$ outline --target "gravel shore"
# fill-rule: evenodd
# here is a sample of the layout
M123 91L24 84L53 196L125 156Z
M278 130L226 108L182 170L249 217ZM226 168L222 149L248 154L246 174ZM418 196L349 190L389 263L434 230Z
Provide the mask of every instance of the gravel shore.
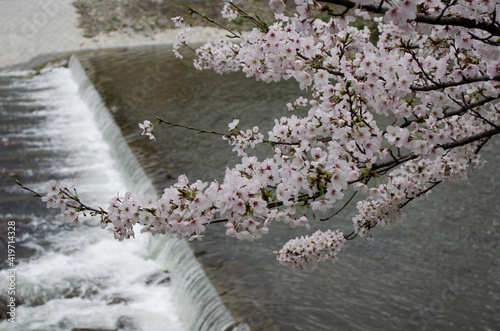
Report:
M224 4L223 0L98 0L75 0L74 4L80 16L80 27L84 29L85 36L93 37L101 33L107 33L115 31L127 34L153 35L159 31L175 28L170 18L178 16L186 16L188 10L186 3L198 12L226 25L225 20L219 16ZM269 0L247 0L244 7L251 16L258 11L260 17L266 21L270 21L274 17L269 8ZM245 20L238 19L230 24L239 30L253 27ZM206 26L211 24L197 16L193 21L196 26Z

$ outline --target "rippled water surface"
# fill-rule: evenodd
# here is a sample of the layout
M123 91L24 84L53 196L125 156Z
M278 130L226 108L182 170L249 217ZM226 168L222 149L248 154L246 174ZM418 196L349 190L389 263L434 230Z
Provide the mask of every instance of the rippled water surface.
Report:
M290 229L281 224L274 224L268 236L256 242L240 242L225 236L223 225L212 226L204 241L193 244L193 248L223 300L236 318L247 321L254 329L275 330L495 330L500 324L500 268L499 264L500 242L500 173L496 170L500 160L499 145L496 141L484 155L488 163L483 170L472 173L468 182L444 185L435 189L431 196L406 208L404 217L392 228L374 230L374 241L359 239L346 243L337 263L316 266L300 271L287 269L276 262L274 253L290 238L307 232ZM249 128L258 123L264 131L272 127L272 119L286 114L285 102L291 102L301 93L294 83L267 84L247 79L239 73L223 76L210 72L198 72L192 66L188 56L185 60L174 59L169 48L153 47L141 49L123 49L88 53L80 56L89 73L146 171L151 176L158 190L172 183L177 176L184 173L192 179L221 179L225 168L234 164L237 160L229 145L218 137L165 126L157 129L158 142L153 143L138 135L137 123L155 116L201 129L225 130L233 118L240 118L240 127ZM350 207L328 222L315 226L339 228L349 231L354 210ZM264 148L257 153L262 156L271 151Z

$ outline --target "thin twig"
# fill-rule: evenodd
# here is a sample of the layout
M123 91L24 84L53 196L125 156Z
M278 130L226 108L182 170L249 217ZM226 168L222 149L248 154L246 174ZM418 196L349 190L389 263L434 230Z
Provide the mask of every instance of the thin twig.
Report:
M60 194L61 193L65 196L71 200L79 204L77 206L70 204L66 202L65 204L66 206L74 209L78 209L78 211L83 211L81 212L87 211L94 212L97 214L108 214L107 212L101 209L96 209L88 206L81 202L79 198L77 196L75 190L75 195L73 196L69 191L65 190L60 190ZM23 185L19 180L15 180L16 184L20 186L23 189L28 191L32 193L37 197L41 197L40 198L44 197L44 196L37 192Z
M202 14L198 12L188 5L186 4L190 12L190 14L195 14L208 21L208 22L213 24L219 27L220 28L225 30L232 34L235 38L240 38L240 36L227 27L217 22L210 18L205 14Z
M357 193L359 191L355 191L345 204L338 210L333 214L327 218L320 219L320 221L326 221L330 219L338 214L344 209L346 208L349 203L350 203Z
M235 134L225 133L212 130L206 130L192 127L185 125L183 125L166 120L163 119L157 116L155 116L159 123L164 123L170 125L174 127L179 127L190 130L195 131L199 133L203 133L220 135L228 138L232 136L237 135Z

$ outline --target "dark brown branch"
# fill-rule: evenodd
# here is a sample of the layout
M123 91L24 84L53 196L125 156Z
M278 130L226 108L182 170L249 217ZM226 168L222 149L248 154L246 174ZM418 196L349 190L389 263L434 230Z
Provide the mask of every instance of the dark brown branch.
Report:
M460 116L467 112L467 111L476 107L482 106L489 102L494 101L498 99L500 99L500 95L499 95L495 97L488 97L482 100L463 106L459 109L451 111L445 111L443 116L437 119L437 121L440 121L446 118L456 115ZM401 123L400 128L404 128L409 126L414 123L419 123L423 120L421 118L417 118L413 120L407 120L402 125ZM451 100L455 101L454 99Z
M343 73L339 71L335 71L321 65L317 64L314 66L319 69L322 69L333 75L337 76L344 77L344 75ZM299 52L297 52L297 55L304 60L313 62L313 60L305 56Z
M211 221L210 220L209 224L213 224L227 222L230 220L226 219L215 219Z
M344 6L346 9L359 8L374 13L384 14L387 10L386 8L382 7L382 5L375 5L371 4L365 5L358 5L352 1L346 0L319 0L319 2L332 3L332 4Z
M415 195L415 197L409 198L406 199L408 200L398 206L399 209L401 209L405 207L405 206L416 198L417 198L428 192L441 183L443 182L441 181L440 181L433 183L431 186Z
M473 29L479 29L490 33L495 36L500 36L500 28L499 24L482 22L468 18L452 16L433 16L418 14L413 21L420 23L433 24L431 25L458 26ZM384 14L388 9L384 7L370 4L368 5L358 5L354 2L349 0L317 0L319 1L343 6L349 9L358 8L366 10L372 13Z
M496 127L496 128L482 132L483 133L476 134L463 139L448 143L444 144L437 145L437 147L440 147L446 150L449 149L466 145L480 140L485 138L489 138L500 133L500 127Z
M484 81L488 81L492 80L496 81L500 81L500 75L498 75L491 78L487 76L481 76L477 77L465 78L458 82L456 82L436 83L435 85L425 86L417 86L413 85L409 88L413 91L423 91L421 92L439 90L444 88L460 86L466 84Z
M357 233L356 235L355 231L352 231L352 232L346 235L344 235L344 238L347 240L352 240L357 237Z
M40 198L44 196L35 191L23 185L19 180L15 180L16 184L20 186L21 188L30 192L34 194L34 196L38 197Z
M345 204L338 210L335 213L330 216L326 218L320 219L320 221L326 221L337 215L344 209L345 209L356 195L358 192L359 191L355 191Z
M425 70L423 66L420 62L416 55L412 50L408 49L408 53L411 54L412 57L415 62L416 62L420 69L422 74L424 75L427 80L431 82L435 85L439 85L439 83L435 82Z
M500 128L498 125L496 128L477 134L467 137L463 139L444 144L436 145L438 147L448 150L453 148L463 146L475 142L479 141L486 138L488 139L495 135L500 134ZM419 156L413 153L411 153L404 156L398 158L392 159L388 161L376 163L371 167L371 171L379 173L383 173L388 171L401 164L417 158Z
M481 30L486 31L496 36L500 36L500 27L492 23L488 23L482 22L467 18L461 17L441 17L443 18L429 16L425 15L417 15L415 22L437 25L459 26L471 29L477 29Z
M374 171L381 172L389 170L394 167L398 165L409 161L414 159L418 157L419 156L412 153L407 155L406 155L399 158L383 162L376 163L372 165L371 170Z
M493 35L491 35L487 37L483 38L479 37L474 34L470 32L469 31L469 35L471 35L471 38L482 42L489 45L496 46L500 46L500 42L496 42L491 40L491 37L492 39Z
M468 111L469 109L473 109L473 108L485 105L485 104L495 100L500 99L500 95L498 95L499 96L485 98L485 99L469 104L466 106L456 110L447 112L444 113L443 117L438 119L439 120L450 117L456 115L461 115Z
M450 99L458 105L462 107L467 108L472 114L472 116L479 118L493 127L498 128L498 125L497 125L486 118L469 106L466 102L464 97L462 97L462 102L464 103L461 103L453 98L449 96Z

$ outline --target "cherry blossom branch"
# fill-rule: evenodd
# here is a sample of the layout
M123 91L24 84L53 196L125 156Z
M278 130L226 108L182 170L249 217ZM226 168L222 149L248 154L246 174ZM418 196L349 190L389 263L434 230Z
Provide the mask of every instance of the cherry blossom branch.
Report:
M471 109L482 106L490 102L500 99L500 95L496 95L498 96L488 97L473 103L471 103L459 109L452 111L445 111L442 117L437 120L441 120L452 116L459 115L459 116L465 113L470 109Z
M463 17L451 16L443 16L442 13L438 16L434 16L417 14L416 17L413 21L419 23L424 23L433 25L452 26L457 26L472 29L479 29L490 33L495 36L500 36L500 26L496 23L491 23L481 22L481 21ZM381 14L385 14L388 10L388 8L371 4L365 5L361 5L349 0L317 0L319 1L343 6L349 9L357 8L365 10L372 13Z
M437 81L434 85L426 86L419 86L413 85L409 88L413 91L419 91L423 92L443 89L451 87L455 87L467 84L479 82L484 81L500 81L500 75L497 75L492 78L488 76L468 77L464 77L461 81L455 82L437 83Z
M417 64L420 70L420 73L424 75L426 79L435 85L439 85L439 83L433 80L431 76L426 72L421 62L418 58L414 51L412 50L408 47L406 47L406 51L411 55L413 59Z
M491 38L493 38L493 34L492 36L491 34L487 37L482 38L470 32L469 31L469 35L474 39L482 42L489 45L496 46L500 46L500 42L497 42L491 41Z
M163 119L157 116L155 116L159 124L162 123L169 125L173 127L178 127L197 132L198 133L202 133L219 135L226 138L229 138L238 136L238 132L230 133L226 133L212 130L208 130L197 128L192 127L187 125L180 124ZM288 145L290 146L297 145L301 142L288 142L272 141L267 139L263 139L262 142L267 143L273 146L278 145Z
M469 110L479 107L496 100L500 99L500 95L493 97L487 97L474 103L466 104L464 100L464 105L459 104L462 108L451 111L445 110L442 117L437 118L437 121L441 121L445 119L456 115L461 116L465 114ZM404 128L408 127L414 123L419 123L424 120L421 118L415 118L417 119L409 120L405 119L405 122L400 125L399 128ZM455 102L457 100L450 99Z
M58 190L57 194L64 196L66 198L64 202L65 206L73 209L78 212L83 212L87 211L93 213L93 216L98 215L104 215L109 214L102 209L97 209L86 205L81 201L76 192L76 189L74 189L74 193L71 193L68 188L62 188ZM43 195L24 185L17 179L15 181L17 185L21 187L21 188L34 194L35 197L43 198L48 196L47 195ZM71 204L66 201L75 201L78 205Z
M346 76L342 72L333 70L324 66L319 64L320 63L314 63L314 67L319 68L317 69L322 69L333 75L341 77L342 77ZM314 60L307 57L301 53L299 52L297 52L297 56L307 61L314 62Z
M497 126L496 128L480 133L464 138L464 139L448 143L438 145L438 147L445 149L445 150L463 146L471 143L479 141L486 138L489 138L495 135L500 134L500 127Z
M494 123L480 114L475 110L467 104L466 100L464 95L462 95L462 103L455 99L450 97L450 99L454 101L459 106L467 108L472 114L474 116L482 120L490 125L495 128L496 128L500 127Z
M500 36L500 27L494 23L490 23L480 22L480 21L462 17L454 17L450 16L446 17L436 17L424 15L418 15L414 21L420 23L425 23L434 25L451 26L457 26L472 29L477 29L485 31L490 33L495 36Z
M435 147L443 148L445 150L449 150L453 148L460 147L472 143L480 141L486 138L490 138L495 135L500 134L500 127L496 126L495 128L490 130L467 137L463 139L444 144L439 144ZM372 165L371 170L380 174L383 174L397 166L404 163L414 159L418 158L418 154L411 153L410 154L391 160L383 162L376 163Z
M372 171L379 173L384 173L401 164L417 158L419 156L413 153L410 153L410 154L391 160L383 162L376 163L372 165L371 170Z

